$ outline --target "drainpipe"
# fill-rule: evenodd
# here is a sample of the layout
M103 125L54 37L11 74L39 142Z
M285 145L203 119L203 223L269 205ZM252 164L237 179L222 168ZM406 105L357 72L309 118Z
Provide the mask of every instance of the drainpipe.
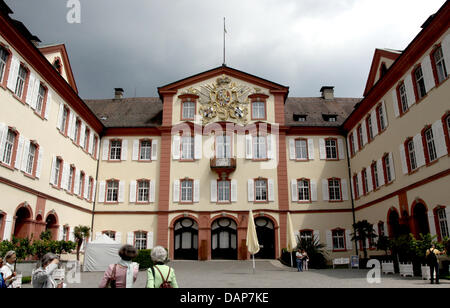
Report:
M93 225L94 227L94 219L96 203L96 192L94 191L93 190L92 195L94 198L93 203L92 215L91 228L91 240L94 240ZM99 156L98 154L97 161L97 166L96 171L95 180L97 184L95 188L97 188L98 182L99 165L100 161L100 150L98 150ZM98 149L100 149L101 143L101 137L99 134L98 143Z
M348 139L346 135L345 140L346 147L347 159L348 175L349 179L348 183L349 183L351 199L352 209L352 214L353 224L357 223L356 222L355 211L354 200L352 183L351 178L351 173L350 158L350 154L348 151L348 143L347 145ZM358 255L358 251L357 242L355 239L354 243L355 251L355 255ZM355 234L355 229L353 229L353 233Z

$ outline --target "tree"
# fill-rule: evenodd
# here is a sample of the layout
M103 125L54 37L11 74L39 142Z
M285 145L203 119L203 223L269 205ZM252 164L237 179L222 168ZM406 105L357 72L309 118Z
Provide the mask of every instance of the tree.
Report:
M354 233L352 235L352 240L358 242L359 240L362 244L363 251L364 255L364 259L367 259L367 253L366 240L368 239L372 242L377 236L373 228L373 224L369 223L367 220L363 220L357 222L353 224Z
M310 238L301 238L300 235L297 235L297 249L304 249L309 257L309 267L318 269L326 267L327 259L328 255L325 249L325 245L321 243L316 237Z
M84 240L90 236L90 227L80 225L74 228L74 233L75 241L77 245L76 249L77 261L79 261L79 254Z
M389 251L392 247L392 244L390 239L386 236L384 235L380 235L377 242L377 250L380 250L385 251L385 255L388 256L388 249Z

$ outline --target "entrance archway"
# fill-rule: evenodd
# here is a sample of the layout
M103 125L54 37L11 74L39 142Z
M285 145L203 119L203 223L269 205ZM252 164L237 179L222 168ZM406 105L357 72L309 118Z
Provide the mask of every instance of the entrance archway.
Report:
M388 215L389 236L391 238L395 238L399 236L401 234L400 229L399 215L397 211L391 209Z
M212 251L211 255L212 259L226 259L237 260L237 226L235 222L231 219L227 218L219 218L213 222L211 229L211 247Z
M421 233L422 234L424 235L430 233L429 223L428 220L427 209L425 205L421 203L418 203L413 206L412 212L413 210L413 216L414 234L418 239Z
M52 235L52 239L55 240L58 238L58 221L57 217L53 214L48 214L46 219L45 222L46 223L45 230L46 231L50 230L50 231Z
M174 259L191 260L198 260L198 227L197 223L193 220L189 218L182 218L175 223L174 228Z
M16 215L14 230L14 237L19 238L28 238L31 234L31 230L33 223L32 213L30 209L25 205L23 205L16 211Z
M256 230L259 244L260 244L260 250L255 256L255 258L262 259L275 259L275 231L273 222L269 219L265 217L259 217L255 219Z

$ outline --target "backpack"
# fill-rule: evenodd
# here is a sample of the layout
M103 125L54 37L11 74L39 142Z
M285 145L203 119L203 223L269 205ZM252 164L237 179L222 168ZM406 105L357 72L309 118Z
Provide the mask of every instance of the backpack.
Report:
M171 284L168 280L170 275L171 268L169 266L169 271L166 279L165 280L161 272L158 268L158 267L155 266L154 268L156 268L161 276L161 277L163 281L161 285L160 284L159 288L173 288Z
M7 288L6 284L3 277L3 273L0 273L0 289Z
M430 248L430 252L426 258L427 264L430 266L435 264L439 261L437 261L437 257L435 253L434 252L434 248L432 251Z

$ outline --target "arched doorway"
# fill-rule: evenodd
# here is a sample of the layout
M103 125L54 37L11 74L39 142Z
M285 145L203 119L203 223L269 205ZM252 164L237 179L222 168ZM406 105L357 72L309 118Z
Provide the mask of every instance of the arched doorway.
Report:
M30 235L33 222L31 210L26 206L21 206L17 211L15 216L16 216L14 231L14 237L19 238L28 238Z
M275 259L275 231L273 222L269 219L265 217L259 217L255 219L256 230L259 244L260 244L260 250L255 256L255 258L264 259Z
M191 260L198 260L198 227L197 223L193 220L189 218L182 218L175 223L174 230L174 259Z
M395 210L391 210L388 216L389 236L391 238L395 238L401 235L400 228L399 215L397 211Z
M55 215L53 214L49 214L46 219L45 224L46 222L45 231L51 230L50 231L52 235L52 239L55 240L58 238L58 221Z
M236 223L232 220L228 218L219 218L213 222L211 229L211 243L212 253L211 255L212 259L226 259L237 260L237 227Z
M428 220L427 210L424 204L420 203L416 203L412 209L413 213L413 217L414 230L415 230L414 234L418 239L420 234L424 235L430 233L430 230Z

